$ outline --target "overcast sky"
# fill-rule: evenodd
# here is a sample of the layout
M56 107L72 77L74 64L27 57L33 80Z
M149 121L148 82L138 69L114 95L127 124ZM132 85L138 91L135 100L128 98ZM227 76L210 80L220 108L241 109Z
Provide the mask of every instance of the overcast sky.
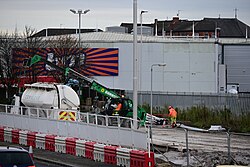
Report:
M82 15L82 28L99 28L105 30L105 27L112 26L118 26L123 22L133 22L133 0L0 0L0 31L6 31L11 32L17 28L19 32L23 32L25 25L30 26L38 31L39 31L45 28L78 28L78 15L75 15L69 11L69 9L82 10L90 9L90 12L85 15ZM137 0L138 12L139 14L141 10L148 10L148 13L143 15L143 23L153 23L156 18L160 20L171 19L178 14L178 10L180 19L196 20L200 20L205 17L224 18L234 18L235 13L233 9L237 8L237 13L238 19L249 25L250 25L250 0Z

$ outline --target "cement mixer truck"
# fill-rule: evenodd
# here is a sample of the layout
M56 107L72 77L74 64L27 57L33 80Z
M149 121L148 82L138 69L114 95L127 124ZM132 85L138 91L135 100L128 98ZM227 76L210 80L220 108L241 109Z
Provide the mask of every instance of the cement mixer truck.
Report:
M60 112L70 110L75 116L78 111L79 111L80 101L78 96L76 92L70 87L66 85L61 84L45 83L35 83L31 84L25 84L26 89L25 90L20 96L15 95L14 103L15 105L11 110L12 113L16 114L20 114L19 106L31 107L34 110L30 109L29 114L37 114L37 110L39 110L39 116L45 117L49 117L55 119L59 119L60 115ZM48 109L51 111L50 109L55 109L54 111L59 111L57 112L48 112L47 113ZM23 111L24 114L28 114L26 110Z

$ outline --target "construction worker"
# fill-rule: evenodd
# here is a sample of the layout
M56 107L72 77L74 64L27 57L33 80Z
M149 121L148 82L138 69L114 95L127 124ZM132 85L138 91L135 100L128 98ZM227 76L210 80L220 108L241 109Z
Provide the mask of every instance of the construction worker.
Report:
M120 111L122 108L122 104L123 103L119 102L115 110L118 111Z
M122 108L122 104L121 100L119 100L117 105L114 111L114 114L112 115L119 115L119 113Z
M168 115L170 118L172 128L173 128L177 125L176 124L177 113L176 110L171 106L168 107L169 111L169 114Z

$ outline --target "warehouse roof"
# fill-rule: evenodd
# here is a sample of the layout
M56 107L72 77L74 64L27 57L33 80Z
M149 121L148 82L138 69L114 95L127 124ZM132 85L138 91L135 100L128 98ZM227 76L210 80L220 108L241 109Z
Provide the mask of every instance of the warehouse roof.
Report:
M122 33L106 32L91 32L89 33L81 33L81 41L87 43L91 43L89 42L96 43L105 42L109 43L120 42L128 42L132 43L133 41L133 35L131 34ZM215 42L215 38L200 38L184 37L173 37L151 36L142 36L142 39L143 43L152 43L152 42L156 43L183 42ZM224 43L248 43L249 45L250 40L247 40L243 38L221 38L220 37L219 42ZM71 34L72 37L78 38L78 34ZM141 37L138 33L137 39L138 37L138 43L140 42L141 38ZM49 37L44 37L47 38L51 38Z
M77 34L79 30L78 29L64 28L46 28L48 29L44 29L38 32L31 36L32 37L44 37L51 36L62 35ZM102 32L102 30L98 29L81 29L81 33L98 32Z

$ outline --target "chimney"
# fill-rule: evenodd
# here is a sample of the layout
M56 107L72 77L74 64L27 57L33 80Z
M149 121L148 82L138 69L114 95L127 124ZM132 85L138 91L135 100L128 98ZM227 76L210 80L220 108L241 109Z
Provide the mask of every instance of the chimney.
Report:
M172 22L174 23L179 22L179 17L178 16L174 16Z
M155 36L157 36L158 30L158 19L155 19Z

